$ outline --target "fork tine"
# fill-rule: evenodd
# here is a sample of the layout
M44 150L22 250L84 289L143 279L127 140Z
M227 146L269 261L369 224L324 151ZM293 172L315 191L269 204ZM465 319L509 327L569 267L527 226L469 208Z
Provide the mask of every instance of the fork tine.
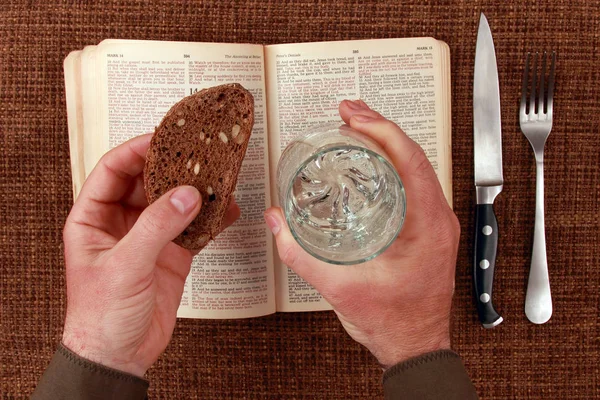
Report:
M533 58L533 64L531 72L531 79L532 83L530 91L529 112L530 120L532 115L536 114L535 104L537 81L536 77L537 73L537 64L538 54L537 52Z
M525 120L526 118L527 93L527 89L529 65L531 54L527 53L523 77L522 88L522 93L520 107L520 116L521 120Z
M544 51L542 58L542 64L540 77L539 84L538 107L538 114L546 114L545 102L545 98L544 94L545 88L544 86L546 70L546 58L547 53Z
M552 119L553 97L554 88L555 68L556 53L553 50L551 57L552 57L549 78L548 77L547 111L547 117L550 121Z

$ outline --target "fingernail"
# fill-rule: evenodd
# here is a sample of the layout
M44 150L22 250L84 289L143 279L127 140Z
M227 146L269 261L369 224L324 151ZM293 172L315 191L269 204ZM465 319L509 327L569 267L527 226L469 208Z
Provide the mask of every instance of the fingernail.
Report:
M373 118L365 115L357 114L359 115L355 115L351 118L353 118L359 122L363 123L367 123L372 121L375 119Z
M200 197L198 190L193 187L189 186L184 186L179 188L172 193L170 197L170 201L173 206L183 215L187 214L194 209L198 202Z
M269 228L273 234L274 235L275 235L280 231L280 227L278 222L276 218L271 215L267 213L265 213L265 220Z
M362 106L358 103L355 101L347 100L347 103L346 103L350 109L357 111L362 109Z
M370 109L370 108L363 100L359 99L355 101L356 103L360 104L360 106L364 109Z

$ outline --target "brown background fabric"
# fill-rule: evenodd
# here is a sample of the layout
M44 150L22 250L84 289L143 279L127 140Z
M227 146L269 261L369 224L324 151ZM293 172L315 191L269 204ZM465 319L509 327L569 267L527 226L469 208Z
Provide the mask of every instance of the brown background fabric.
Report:
M72 202L62 60L71 51L107 38L273 43L417 36L432 36L447 42L451 47L454 193L455 209L463 228L457 269L452 338L482 398L600 399L600 345L599 316L600 282L598 217L600 133L600 3L596 1L432 1L282 0L143 1L45 1L3 0L0 6L0 124L2 155L0 162L0 272L1 327L0 398L24 398L31 393L60 340L65 308L65 284L60 232ZM151 398L313 398L318 399L381 398L381 372L368 352L345 334L332 312L282 314L247 320L179 320L171 345L149 373ZM499 70L502 110L505 188L496 204L501 236L494 302L506 321L494 330L483 330L477 320L472 299L471 271L473 206L472 75L479 12L485 11L494 34ZM554 312L551 322L539 327L528 322L523 311L533 232L535 173L532 151L518 128L517 110L526 51L557 50L558 59L553 130L546 151L546 227Z

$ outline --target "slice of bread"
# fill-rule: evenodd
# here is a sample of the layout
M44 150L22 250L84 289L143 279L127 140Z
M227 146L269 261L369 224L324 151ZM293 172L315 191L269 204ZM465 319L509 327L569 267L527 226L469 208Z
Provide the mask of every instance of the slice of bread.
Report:
M183 247L192 250L201 250L222 231L222 223L235 189L238 175L249 141L254 121L254 100L252 95L239 84L235 83L205 89L183 99L171 108L156 129L151 141L144 170L144 184L148 202L152 203L169 190L181 185L190 185L198 188L203 201L200 213L174 242Z

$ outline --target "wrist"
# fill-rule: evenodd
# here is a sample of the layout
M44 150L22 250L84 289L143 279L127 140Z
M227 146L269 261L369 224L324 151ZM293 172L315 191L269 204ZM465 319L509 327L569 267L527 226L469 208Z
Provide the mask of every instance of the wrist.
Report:
M385 370L397 364L421 355L441 350L450 350L451 348L449 319L444 318L427 322L423 321L418 324L411 325L411 329L398 329L396 332L392 333L393 337L389 337L381 342L382 344L373 353L381 367Z
M383 353L378 355L380 356L375 355L381 368L385 371L398 364L408 360L425 354L443 350L451 350L450 342L450 338L441 338L437 339L432 339L425 343L421 343L413 347L407 346L402 346Z
M119 356L115 356L106 345L101 343L83 330L78 330L75 332L65 329L61 343L65 347L78 356L98 364L120 371L142 378L143 378L147 370L136 363L128 361Z

